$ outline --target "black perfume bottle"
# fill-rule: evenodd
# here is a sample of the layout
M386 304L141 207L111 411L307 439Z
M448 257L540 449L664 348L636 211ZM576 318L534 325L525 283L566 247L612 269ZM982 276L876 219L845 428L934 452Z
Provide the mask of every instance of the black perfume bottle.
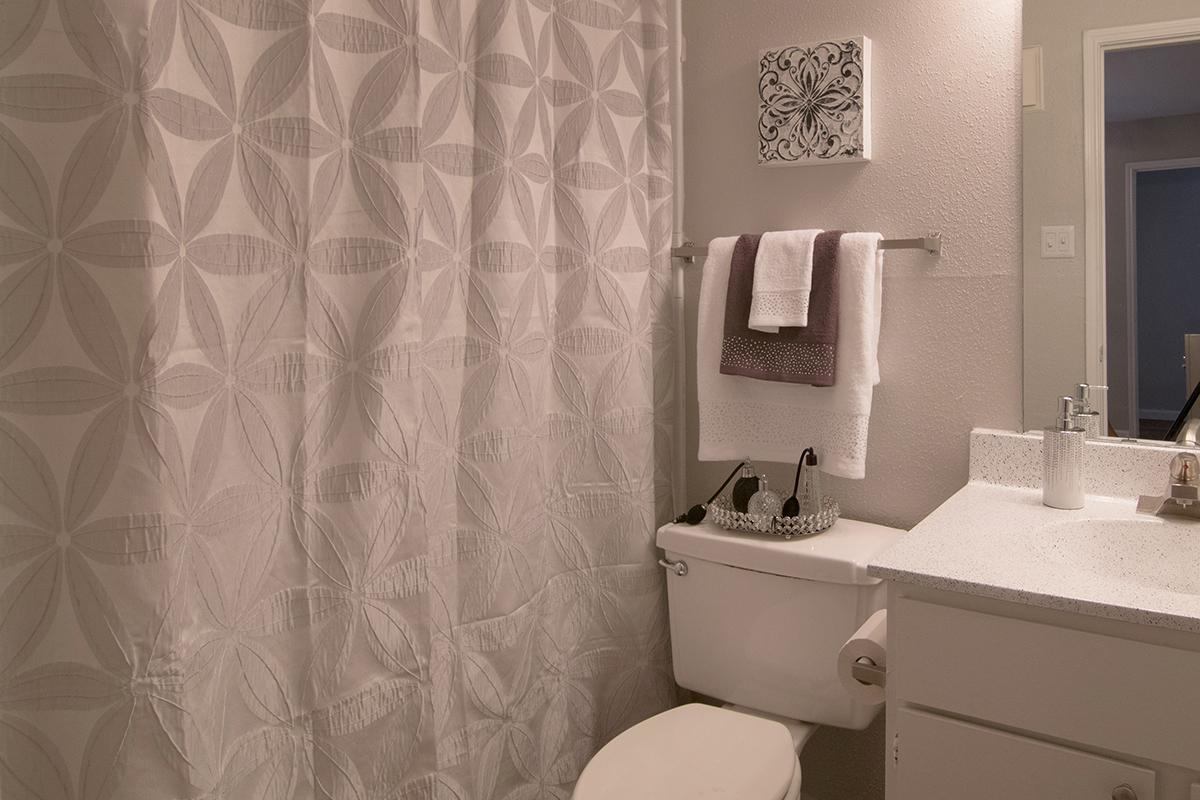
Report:
M748 510L749 500L759 489L760 482L752 462L746 460L743 465L738 479L734 484L731 493L731 498L733 506L736 511L744 513Z

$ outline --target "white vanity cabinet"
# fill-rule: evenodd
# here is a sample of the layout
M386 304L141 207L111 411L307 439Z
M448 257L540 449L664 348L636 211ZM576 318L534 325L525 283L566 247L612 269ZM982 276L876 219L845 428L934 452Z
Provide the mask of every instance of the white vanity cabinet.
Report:
M1120 796L1123 790L1127 799L1152 800L1155 796L1155 771L1069 748L911 708L901 708L895 726L903 742L897 751L902 756L892 777L898 784L896 793L889 792L889 797L918 798L969 798L973 800L1011 800L1015 798L1044 798L1048 800L1090 800Z
M1200 634L1130 623L901 583L889 584L887 720L888 729L887 800L1002 800L1200 800Z

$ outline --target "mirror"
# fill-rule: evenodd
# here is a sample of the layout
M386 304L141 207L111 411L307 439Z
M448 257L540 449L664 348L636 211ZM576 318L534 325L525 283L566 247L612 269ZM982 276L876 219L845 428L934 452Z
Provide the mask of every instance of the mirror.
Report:
M1200 428L1200 250L1200 7L1195 0L1024 0L1023 146L1024 216L1024 427L1037 430L1054 422L1057 397L1076 394L1079 383L1100 387L1091 392L1092 406L1101 413L1101 431L1118 437L1176 441Z

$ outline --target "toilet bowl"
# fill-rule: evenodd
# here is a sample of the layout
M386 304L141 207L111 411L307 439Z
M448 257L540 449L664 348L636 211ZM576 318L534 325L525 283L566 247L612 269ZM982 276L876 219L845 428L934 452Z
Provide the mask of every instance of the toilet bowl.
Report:
M694 703L673 708L641 722L614 738L591 759L578 781L572 800L610 800L617 798L656 800L691 800L698 798L753 800L796 800L800 795L801 775L798 754L816 726L779 720L744 709L725 708Z
M731 534L709 523L697 525L669 524L658 530L657 544L665 553L674 676L678 685L726 703L724 707L694 703L664 711L618 734L591 759L578 779L572 800L793 800L800 795L799 751L819 724L862 730L877 716L878 705L865 705L846 692L837 674L837 651L869 616L884 606L885 586L866 572L871 559L901 536L900 530L842 518L832 529L815 536L787 541L777 537Z

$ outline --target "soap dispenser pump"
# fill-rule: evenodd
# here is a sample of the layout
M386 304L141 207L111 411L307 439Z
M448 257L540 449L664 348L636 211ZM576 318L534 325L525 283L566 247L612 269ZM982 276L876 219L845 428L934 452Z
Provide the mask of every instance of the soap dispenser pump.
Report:
M1074 424L1073 419L1076 409L1075 399L1068 396L1060 398L1056 425L1045 429L1043 436L1043 503L1047 506L1060 509L1081 509L1084 505L1083 455L1086 432Z
M1072 426L1083 429L1087 439L1096 439L1103 435L1100 424L1100 413L1092 408L1091 392L1093 388L1098 389L1104 389L1108 387L1094 387L1086 383L1080 383L1077 387L1077 392L1072 415Z

